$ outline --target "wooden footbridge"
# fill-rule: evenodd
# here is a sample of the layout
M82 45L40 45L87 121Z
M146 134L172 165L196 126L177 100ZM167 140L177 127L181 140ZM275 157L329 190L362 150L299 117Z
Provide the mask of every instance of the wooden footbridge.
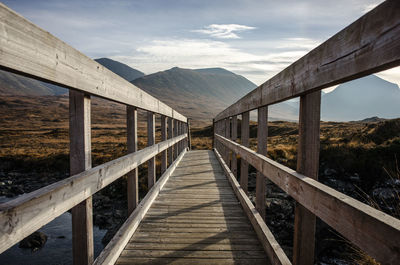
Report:
M400 65L400 1L394 0L384 2L216 116L214 120L214 151L190 151L190 127L186 117L118 76L0 3L0 63L1 69L65 87L70 90L70 177L0 205L0 252L4 251L65 212L72 209L73 256L75 264L289 264L314 264L315 221L317 216L358 247L383 264L400 264L400 221L322 184L317 181L318 172L321 89ZM90 96L96 96L127 105L128 154L124 156L96 167L91 168ZM297 171L292 170L266 157L268 106L300 95L299 138ZM127 176L129 217L111 241L95 260L93 252L92 195L123 176ZM296 200L294 243L292 260L287 257L265 223L265 183L266 177ZM148 147L137 150L137 109L147 110ZM252 109L258 111L258 152L249 149L249 113ZM148 194L138 203L138 166L144 163L148 164ZM247 196L248 164L258 170L255 207ZM155 115L161 115L161 142L155 142ZM161 178L156 179L155 156L161 154ZM241 117L241 140L238 139L238 117ZM237 170L240 156L240 174Z

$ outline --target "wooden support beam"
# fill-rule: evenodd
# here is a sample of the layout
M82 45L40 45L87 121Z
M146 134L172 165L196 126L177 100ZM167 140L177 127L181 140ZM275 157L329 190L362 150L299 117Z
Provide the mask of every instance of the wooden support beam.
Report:
M382 3L339 32L298 60L227 108L215 117L216 121L264 106L273 104L355 79L398 66L400 65L400 0L389 0Z
M189 150L193 149L191 147L191 141L192 143L191 138L191 129L190 124L190 120L189 118L187 124L187 128L186 132L188 136L188 148Z
M225 118L225 131L224 133L226 138L230 139L231 138L230 129L230 120L229 116L226 120ZM225 161L228 166L229 168L230 166L230 151L227 147L225 150Z
M147 123L148 141L147 146L153 146L155 143L155 116L153 112L147 112ZM148 164L148 189L150 190L156 182L156 170L155 157L153 157L149 159Z
M237 139L237 115L234 115L232 118L232 135L231 139L234 141L238 140ZM231 166L231 170L235 177L237 178L238 174L237 173L237 158L236 154L232 152L232 159Z
M317 91L300 97L299 132L299 139L297 157L297 172L307 176L316 180L318 179L319 160L320 140L320 117L321 91ZM314 264L315 232L315 225L316 219L315 215L308 210L299 203L296 203L295 213L294 234L293 263L296 265L310 265Z
M161 141L163 141L167 140L167 117L163 115L161 117ZM166 171L167 167L167 150L166 150L161 153L161 174L162 174Z
M249 145L249 112L244 112L243 114L242 112L241 129L241 143L243 146L248 147ZM241 187L242 187L246 194L248 194L248 163L245 159L241 159L241 166L240 183Z
M174 138L173 137L173 120L172 118L168 118L168 139ZM173 161L173 147L169 147L171 148L168 148L168 164L169 166L172 165Z
M131 106L127 106L127 145L128 153L133 153L137 151L137 109ZM138 168L136 168L127 174L127 193L128 209L128 213L132 213L137 206L139 202Z
M174 129L173 133L174 137L178 136L178 121L176 120L173 121L174 124L173 129ZM178 143L174 145L173 152L173 160L175 160L178 156Z
M216 149L216 143L215 139L216 129L216 124L215 119L213 119L212 124L212 148L215 149Z
M91 107L90 96L86 96L83 92L69 90L69 117L70 139L70 176L74 175L91 168L91 121L90 117ZM85 265L92 264L94 257L93 233L92 200L91 196L72 208L72 234L73 256L73 261L74 265Z
M258 114L257 137L257 152L265 156L267 155L267 145L268 129L267 125L268 111L268 107L266 106L258 109ZM256 179L256 209L260 214L263 220L265 220L266 194L266 179L262 172L258 171Z

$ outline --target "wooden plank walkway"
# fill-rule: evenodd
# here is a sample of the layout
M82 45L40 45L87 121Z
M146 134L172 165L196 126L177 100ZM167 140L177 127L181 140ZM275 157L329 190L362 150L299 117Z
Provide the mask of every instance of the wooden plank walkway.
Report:
M252 227L234 193L217 159L212 151L190 151L185 155L151 207L143 220L118 259L117 264L253 264L269 264L267 257Z

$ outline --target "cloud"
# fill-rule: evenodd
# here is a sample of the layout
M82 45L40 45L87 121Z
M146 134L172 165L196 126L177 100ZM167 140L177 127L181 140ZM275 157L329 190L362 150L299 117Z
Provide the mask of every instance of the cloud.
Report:
M237 39L241 38L234 32L237 32L251 30L255 29L255 27L248 26L236 24L212 24L207 26L202 29L198 30L194 30L191 32L196 32L206 34L210 36L215 38L226 39Z
M147 73L152 73L157 71L171 68L175 66L186 68L197 68L222 67L239 74L241 74L257 84L261 84L307 53L312 47L307 46L312 42L318 45L318 42L309 39L301 38L296 38L295 45L291 46L288 44L295 41L291 39L274 40L273 42L259 42L258 46L262 47L263 52L253 52L235 47L231 44L219 40L201 39L178 39L158 40L154 40L148 43L143 44L137 48L132 53L118 56L111 56L112 59L118 60ZM287 47L273 50L269 47Z

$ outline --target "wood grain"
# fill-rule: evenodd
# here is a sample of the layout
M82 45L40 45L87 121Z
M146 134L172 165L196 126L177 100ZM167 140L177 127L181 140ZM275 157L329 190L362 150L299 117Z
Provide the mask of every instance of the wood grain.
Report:
M137 135L137 109L131 106L127 106L127 145L128 153L132 153L138 151L137 146L138 142ZM127 190L128 212L130 215L137 206L139 202L139 197L138 174L138 168L136 168L127 174Z
M268 113L268 107L266 106L258 109L258 113L257 136L257 152L262 155L267 156L267 147L268 127L267 123ZM257 172L256 183L256 208L263 220L265 220L266 198L266 188L265 190L266 183L266 179L262 172Z
M333 189L311 178L301 174L274 161L232 141L220 135L216 135L216 140L228 147L248 162L294 199L357 246L382 264L395 264L400 258L400 250L398 247L400 244L400 220L392 217L363 203Z
M249 146L249 112L244 112L243 114L242 112L241 129L241 142L243 146ZM247 195L248 193L248 163L245 159L241 159L241 168L240 181L240 185Z
M75 91L70 91L69 96L69 118L70 152L70 175L74 175L85 171L91 168L91 102L90 97L81 92ZM93 232L92 199L90 195L88 198L72 208L72 236L73 258L74 264L83 265L92 264L94 257Z

